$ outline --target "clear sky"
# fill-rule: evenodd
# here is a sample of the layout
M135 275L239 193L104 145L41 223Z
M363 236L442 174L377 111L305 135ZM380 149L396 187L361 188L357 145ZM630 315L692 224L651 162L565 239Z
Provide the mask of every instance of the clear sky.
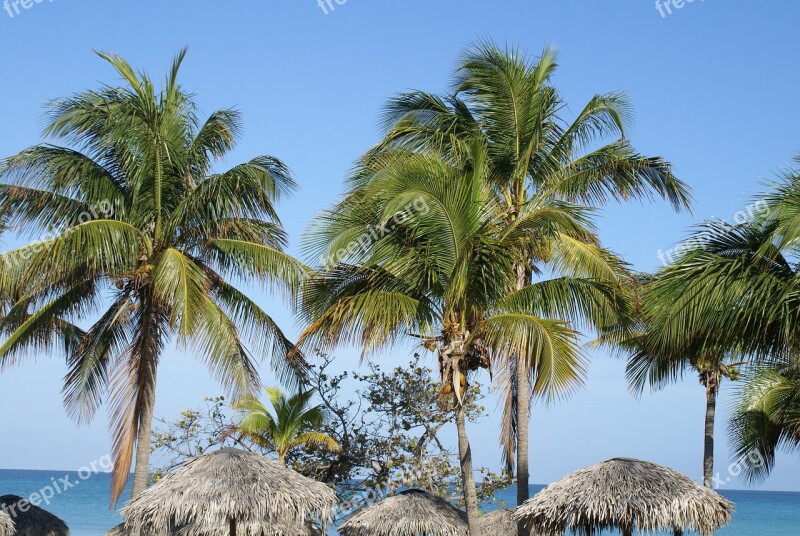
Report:
M558 46L561 66L555 81L575 113L593 93L622 90L630 94L638 119L630 138L643 153L663 155L695 190L695 215L675 215L662 204L607 207L601 219L602 238L641 271L659 266L658 252L678 243L695 221L713 216L730 221L774 170L786 165L800 145L797 66L790 59L800 57L799 4L792 1L697 0L659 11L651 0L559 1L523 0L335 0L327 16L314 0L209 1L168 0L110 1L28 0L18 13L0 10L0 156L7 156L40 141L42 105L46 100L117 81L113 72L91 52L93 48L118 53L158 77L181 47L190 47L181 82L196 93L204 112L235 105L244 113L244 139L231 159L232 164L258 154L274 154L289 164L303 189L280 207L295 250L306 223L338 198L349 164L378 138L377 120L388 96L411 88L444 92L460 50L476 38L489 38L537 53L546 45ZM631 456L666 464L699 479L701 471L704 393L695 377L637 401L626 392L623 362L595 351L586 387L569 401L534 411L531 438L532 482L548 483L575 469L616 456ZM104 455L109 447L104 413L90 427L78 428L64 414L59 393L64 361L43 355L0 376L0 468L75 469ZM169 350L160 367L157 415L168 418L220 391L205 371L179 350ZM476 464L498 467L497 414L471 428ZM796 456L784 456L764 489L800 490L800 465ZM731 391L726 387L718 415L717 468L726 479L729 460L725 431ZM289 332L296 333L295 321L273 298L251 290ZM358 367L358 352L345 348L337 353L341 368ZM391 363L404 359L411 349L401 348L377 357ZM727 487L743 487L735 478Z

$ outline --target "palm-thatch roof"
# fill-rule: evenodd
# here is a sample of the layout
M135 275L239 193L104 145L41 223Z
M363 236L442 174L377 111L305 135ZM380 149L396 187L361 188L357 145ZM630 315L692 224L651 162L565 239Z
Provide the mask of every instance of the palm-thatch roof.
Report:
M106 532L105 536L131 536L134 531L126 529L123 522L107 532ZM177 533L174 531L162 531L156 534L145 534L143 533L139 536L173 536Z
M236 533L240 536L271 536L269 526L302 527L308 517L327 523L337 502L335 492L324 484L305 477L263 456L236 449L223 449L218 451L193 458L134 499L123 508L126 529L147 534L156 534L170 527L180 527L189 536Z
M32 504L16 495L5 495L0 497L0 509L13 524L10 536L69 536L69 530L67 526L61 519L39 507ZM0 522L1 527L3 522Z
M340 527L339 532L344 536L467 536L468 532L466 514L454 507L447 501L421 490L412 489L404 491L370 506L363 508L355 513Z
M237 529L237 534L243 534L249 536L323 536L323 532L317 527L309 523L301 524L288 523L277 521L257 523L251 522L241 524ZM228 536L228 531L219 527L215 530L210 530L207 528L202 528L192 525L178 532L176 536Z
M249 523L238 525L237 529L240 534L258 534L262 536L323 536L322 530L309 523L302 525L289 525L278 522L256 524ZM156 534L150 533L139 536L227 536L229 528L227 524L222 527L199 529L192 526L172 530L162 531ZM124 523L115 527L106 533L106 536L130 536L134 533L126 528Z
M733 504L712 490L704 487L672 469L648 462L618 458L580 470L547 487L518 508L514 518L522 521L531 533L560 535L568 531L587 536L608 528L620 528L624 535L630 535L634 529L645 532L670 531L680 534L685 530L698 532L706 536L730 521Z
M517 536L518 532L517 523L513 516L513 511L506 509L501 509L490 512L486 515L479 518L479 522L483 533L486 536L490 535L495 536Z
M0 536L14 536L15 528L11 519L3 510L0 510Z

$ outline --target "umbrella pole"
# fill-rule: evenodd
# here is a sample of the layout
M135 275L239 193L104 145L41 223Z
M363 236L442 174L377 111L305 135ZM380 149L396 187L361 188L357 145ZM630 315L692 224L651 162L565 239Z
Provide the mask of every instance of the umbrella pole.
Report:
M236 536L237 523L236 522L235 518L230 518L230 536Z

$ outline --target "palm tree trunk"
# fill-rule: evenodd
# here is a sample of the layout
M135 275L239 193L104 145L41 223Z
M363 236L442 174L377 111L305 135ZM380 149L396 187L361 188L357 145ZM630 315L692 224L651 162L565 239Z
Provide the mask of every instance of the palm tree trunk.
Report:
M517 450L516 454L517 460L517 506L522 505L529 497L529 431L530 409L530 394L529 365L525 359L517 358L517 387Z
M462 481L464 497L470 536L481 536L481 531L478 521L478 506L476 485L474 477L471 449L466 431L465 416L465 411L463 405L459 405L456 411L456 421L458 436L458 442L460 463L462 475Z
M132 499L145 491L149 480L149 463L151 447L151 437L156 397L156 382L160 343L158 321L153 296L148 292L143 292L140 298L142 312L140 330L136 344L136 351L139 360L136 380L138 384L136 415L138 419L134 474L132 489Z
M517 506L522 505L529 497L529 436L530 402L529 362L518 356L517 363L516 378L517 390L516 394L517 400L516 404L517 414L516 460L517 470ZM530 282L531 274L526 263L517 266L517 291L525 288ZM525 535L523 526L520 522L518 530L519 536Z
M156 356L142 356L145 361L140 379L141 385L141 406L137 436L136 454L134 474L132 489L132 498L136 497L145 490L149 481L149 462L151 447L152 424L154 417L154 411L156 396L156 372L157 360Z
M715 374L709 373L706 382L706 401L705 426L704 456L703 465L704 485L709 488L713 488L714 452L714 435L715 417L717 398L719 387L719 382Z

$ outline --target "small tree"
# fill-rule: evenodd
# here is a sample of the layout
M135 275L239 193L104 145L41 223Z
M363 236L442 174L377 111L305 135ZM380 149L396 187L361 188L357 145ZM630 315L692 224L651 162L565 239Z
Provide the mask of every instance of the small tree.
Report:
M274 449L254 443L236 433L234 422L225 397L207 397L202 408L182 410L175 420L155 419L156 426L152 434L151 449L161 465L153 473L153 479L158 480L188 459L225 447L236 447L252 452L258 452L266 455L274 453Z
M272 412L256 398L246 398L234 404L234 409L245 413L237 427L240 432L256 444L274 447L278 461L285 466L287 455L294 449L302 447L316 447L333 452L341 452L341 446L329 435L321 431L325 421L325 413L322 405L310 406L314 391L301 392L288 398L279 388L265 387L272 407Z
M423 365L418 354L406 364L385 372L378 364L369 364L366 372L330 374L331 359L323 355L321 364L312 366L308 372L308 386L318 399L327 418L318 430L335 440L343 448L334 452L309 443L286 453L286 463L302 474L336 486L342 503L357 505L357 498L383 496L403 486L416 486L457 502L461 495L460 470L456 453L440 440L442 429L452 421L455 408L441 406L438 389L432 369ZM170 471L188 458L223 447L234 446L267 455L276 455L275 445L239 433L237 414L222 397L207 399L204 408L183 411L176 420L158 420L159 425L153 437L154 456L166 463L156 472L157 478ZM483 467L476 472L483 478L477 496L484 502L490 500L498 490L511 484L509 474L495 474ZM484 416L486 411L481 402L484 396L478 383L469 388L465 410L467 419L473 422ZM346 507L340 513L343 517L348 511Z

